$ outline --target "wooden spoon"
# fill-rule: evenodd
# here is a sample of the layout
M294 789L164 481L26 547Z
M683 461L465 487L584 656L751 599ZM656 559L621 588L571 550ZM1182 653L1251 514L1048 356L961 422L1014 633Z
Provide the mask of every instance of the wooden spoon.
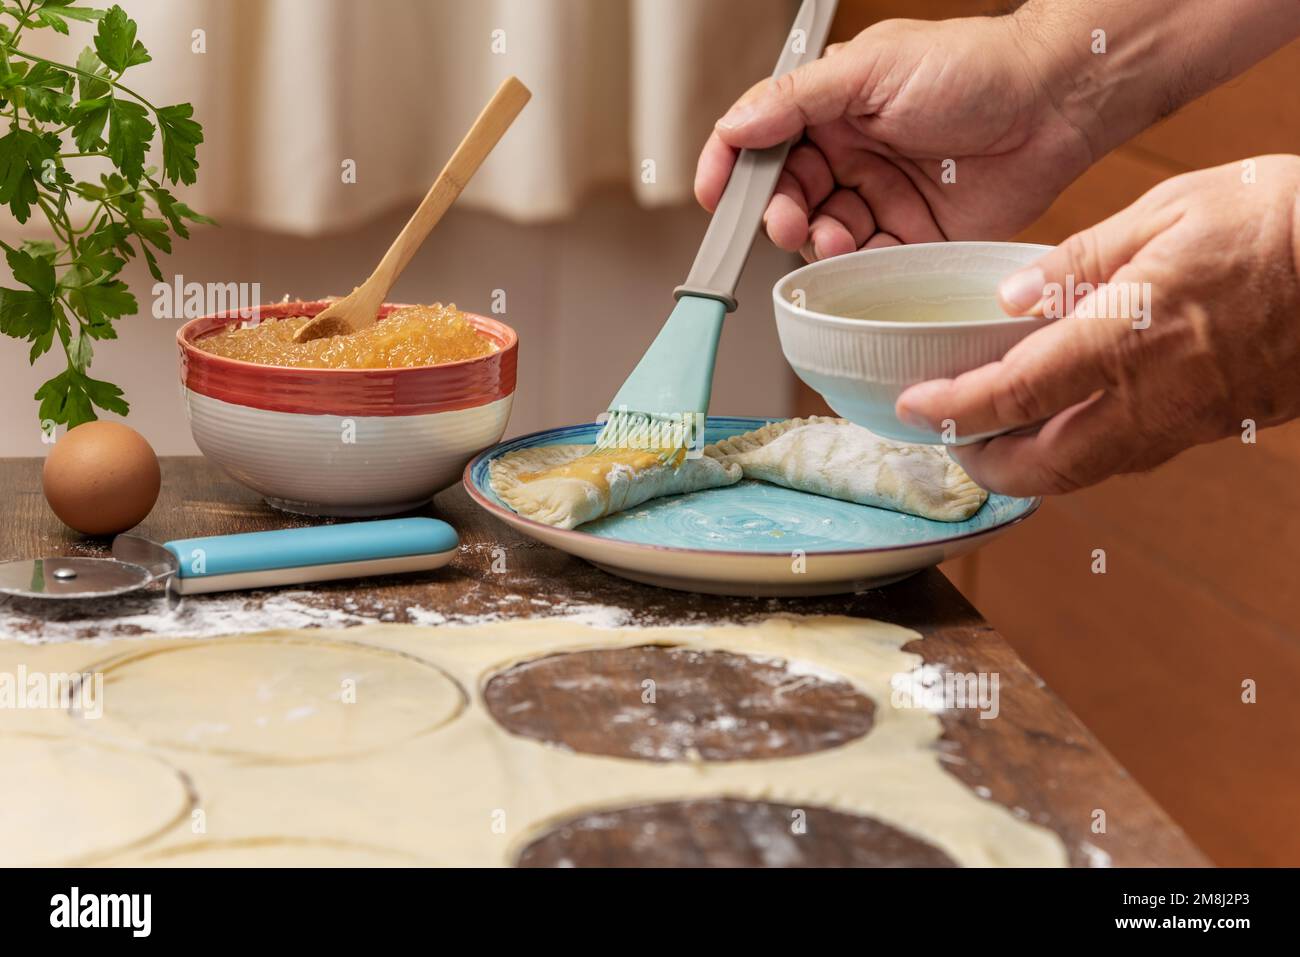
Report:
M476 120L432 185L428 193L368 279L348 295L332 304L295 333L294 342L305 342L319 338L356 332L376 322L379 311L392 287L417 250L501 138L530 98L532 93L516 78L512 76L503 82Z

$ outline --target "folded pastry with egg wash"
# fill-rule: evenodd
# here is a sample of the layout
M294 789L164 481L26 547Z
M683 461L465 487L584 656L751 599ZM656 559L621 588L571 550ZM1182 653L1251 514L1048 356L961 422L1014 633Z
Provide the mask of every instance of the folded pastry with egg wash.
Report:
M658 450L622 449L597 450L588 445L551 445L518 450L494 460L490 466L490 484L497 495L521 516L567 530L587 522L637 506L654 498L735 484L741 479L741 467L709 457L686 458L684 452L663 454Z
M726 465L739 465L744 477L854 503L890 509L940 521L960 521L970 518L986 501L988 493L977 485L941 446L901 444L882 438L842 418L812 417L783 420L705 447L704 455Z

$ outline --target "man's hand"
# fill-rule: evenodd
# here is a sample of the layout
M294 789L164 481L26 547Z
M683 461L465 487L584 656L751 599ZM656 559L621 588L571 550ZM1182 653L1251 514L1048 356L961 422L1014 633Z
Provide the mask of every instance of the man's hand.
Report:
M705 209L715 209L739 148L765 148L798 137L764 221L776 245L816 260L866 247L928 241L1008 238L1035 219L1090 163L1182 104L1236 75L1300 33L1300 4L1293 0L1092 0L1086 3L1028 0L1010 16L939 21L883 21L789 75L757 84L718 123L699 159L694 192Z
M1065 316L1022 340L1003 359L952 379L918 384L901 395L895 409L902 420L938 431L946 418L955 422L957 435L1032 428L1032 434L1006 435L951 451L982 486L1011 495L1057 494L1095 483L1113 474L1150 469L1191 446L1242 432L1246 418L1263 428L1300 414L1300 156L1267 156L1179 176L1160 184L1122 212L1070 238L1036 264L1004 280L999 290L1005 309L1012 315L1047 313L1070 285L1107 283L1106 288L1065 301Z
M1033 33L1013 16L935 21L890 20L873 25L850 42L829 48L825 57L779 79L757 83L718 123L699 159L695 185L696 198L709 210L716 208L739 148L765 148L799 135L764 220L774 244L816 260L867 247L942 240L1006 238L1033 221L1094 158L1088 137L1062 115L1048 82L1047 55Z

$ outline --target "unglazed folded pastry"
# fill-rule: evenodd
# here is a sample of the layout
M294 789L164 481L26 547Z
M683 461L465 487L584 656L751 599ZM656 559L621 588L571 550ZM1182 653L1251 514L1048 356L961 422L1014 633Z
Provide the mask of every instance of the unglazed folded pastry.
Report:
M860 504L890 509L942 521L960 521L971 517L987 500L987 495L940 446L902 444L887 440L843 419L824 417L787 419L719 442L704 449L704 454L727 466L740 466L744 477Z
M595 451L589 445L550 445L511 452L490 463L490 483L496 494L520 515L564 530L638 505L653 498L734 484L742 478L741 467L706 456L687 460L683 452L665 462L658 451L619 449Z

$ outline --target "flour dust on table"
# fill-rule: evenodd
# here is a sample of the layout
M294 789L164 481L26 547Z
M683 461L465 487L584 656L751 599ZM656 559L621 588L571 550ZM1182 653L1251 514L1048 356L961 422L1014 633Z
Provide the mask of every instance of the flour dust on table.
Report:
M51 604L48 600L0 599L0 637L41 644L97 638L116 639L146 635L177 638L208 638L258 633L273 629L340 629L369 624L394 623L425 625L477 625L519 615L521 611L601 627L619 627L631 617L625 609L589 602L532 598L513 592L476 592L472 611L459 611L444 604L438 610L413 604L369 603L348 596L339 601L312 590L280 589L183 597L171 602L161 589L155 589L117 597Z

